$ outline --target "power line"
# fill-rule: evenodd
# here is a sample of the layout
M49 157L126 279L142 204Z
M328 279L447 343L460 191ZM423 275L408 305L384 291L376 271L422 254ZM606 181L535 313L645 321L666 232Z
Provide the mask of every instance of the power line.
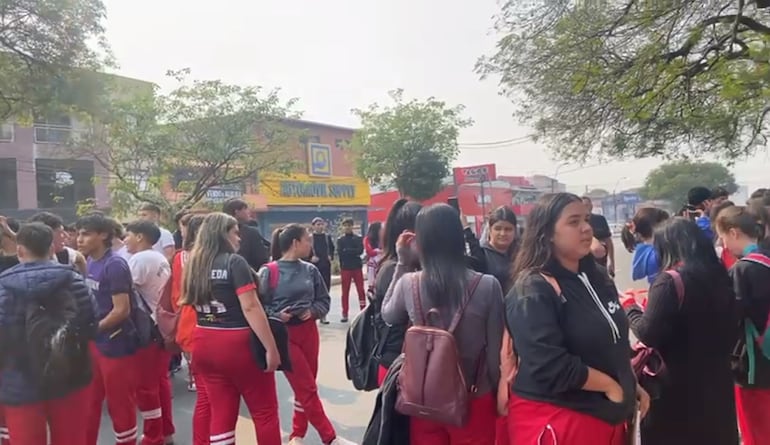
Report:
M507 146L514 145L532 140L530 136L525 136L503 140L483 142L462 142L457 144L462 148L470 149L477 148L499 148Z

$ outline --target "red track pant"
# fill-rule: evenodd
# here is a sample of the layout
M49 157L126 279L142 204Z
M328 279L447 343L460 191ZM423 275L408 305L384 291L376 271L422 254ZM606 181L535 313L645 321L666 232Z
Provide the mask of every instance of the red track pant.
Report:
M136 402L143 420L143 435L141 445L164 445L165 438L174 434L174 428L172 414L171 391L168 368L171 356L159 344L153 344L137 352L135 357L137 373L136 396Z
M415 445L468 445L495 444L496 400L492 393L471 400L469 420L464 427L456 427L416 418L412 418L410 424L410 444Z
M198 378L194 367L189 361L187 365L192 367L192 375L196 385L196 402L193 414L193 445L210 445L210 434L211 408L205 386L204 382Z
M0 405L0 445L9 445L9 432L5 420L5 407L2 405Z
M743 388L736 386L735 389L736 409L741 436L744 445L765 445L770 439L770 389L755 389Z
M511 445L624 445L625 439L625 425L612 425L591 416L547 403L525 400L512 393L509 402L508 431Z
M496 420L496 434L495 445L510 445L510 440L508 432L508 421L507 416L498 416Z
M90 391L88 387L77 391L63 398L31 404L5 407L6 422L8 430L13 436L14 444L29 445L48 445L48 429L50 426L50 444L55 445L83 445L86 441L86 431L83 427L83 413L88 412Z
M381 387L384 382L387 375L389 369L384 367L385 366L380 365L378 368L378 387Z
M344 318L347 318L349 311L349 298L351 282L352 280L355 284L358 294L360 308L363 309L366 305L366 297L364 289L363 269L357 269L355 270L341 270L342 298L342 314Z
M307 432L309 422L317 431L323 443L329 443L336 438L336 433L323 408L318 392L316 381L318 366L320 342L318 328L314 320L310 320L298 325L288 325L289 337L289 350L292 368L292 372L286 372L285 375L294 393L294 410L292 430L290 438L298 437L303 439Z
M94 375L90 389L91 395L89 413L87 422L87 438L86 445L97 445L98 436L103 402L106 398L108 411L111 419L116 440L115 444L136 444L137 436L135 388L137 374L135 368L136 363L135 356L130 356L118 358L109 358L102 355L92 343L91 349Z
M260 445L281 445L281 433L279 423L277 393L274 373L265 373L258 366L250 348L251 329L215 329L196 327L193 336L193 365L197 382L202 382L210 407L210 423L209 436L211 444L235 444L235 429L242 397L254 422L257 441Z

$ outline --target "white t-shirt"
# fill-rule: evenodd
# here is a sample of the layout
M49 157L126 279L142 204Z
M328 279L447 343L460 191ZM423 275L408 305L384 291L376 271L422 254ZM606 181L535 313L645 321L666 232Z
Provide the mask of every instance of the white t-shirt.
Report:
M66 250L68 255L68 265L70 266L74 266L76 258L77 258L78 252L70 247L64 246L64 250ZM59 263L58 259L56 254L52 254L52 261Z
M146 250L133 254L128 261L134 284L137 290L144 298L147 303L150 307L153 317L164 288L171 275L171 271L170 266L164 255L154 250Z
M161 235L159 240L153 247L154 250L162 254L165 254L164 250L168 247L175 247L175 241L173 236L171 232L164 228L160 227L160 231Z

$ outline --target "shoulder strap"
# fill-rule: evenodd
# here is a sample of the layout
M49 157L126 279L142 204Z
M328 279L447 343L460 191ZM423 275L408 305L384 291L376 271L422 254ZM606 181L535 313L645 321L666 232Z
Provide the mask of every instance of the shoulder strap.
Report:
M421 301L420 288L420 277L422 273L418 272L413 275L412 284L412 294L413 302L415 313L415 319L422 325L426 325L426 320Z
M670 269L665 271L669 275L670 275L674 282L677 296L679 303L680 308L683 305L685 293L685 289L683 281L680 274L676 269Z
M465 297L460 308L454 317L447 331L450 333L453 333L460 321L466 309L482 278L483 274L479 273L475 273L474 279L470 282L470 286L467 287Z
M272 291L277 288L279 281L279 273L280 275L278 263L275 260L266 264L266 266L269 272L269 287Z
M556 278L551 275L541 272L540 274L545 281L551 286L557 295L557 297L561 297L562 293L560 286Z
M763 254L754 252L747 255L741 258L741 261L746 261L759 264L768 268L770 268L770 258Z

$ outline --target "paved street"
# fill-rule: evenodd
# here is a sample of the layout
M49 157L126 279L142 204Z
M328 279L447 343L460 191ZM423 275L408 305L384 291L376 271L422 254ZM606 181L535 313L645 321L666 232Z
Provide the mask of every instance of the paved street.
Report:
M343 360L346 329L347 325L340 324L340 286L332 286L332 311L329 317L331 324L321 327L321 356L318 382L322 399L327 413L333 422L339 435L355 441L359 441L368 422L374 402L375 393L362 393L354 390L351 384L346 380ZM192 412L195 401L195 394L187 392L185 379L186 373L181 371L173 380L174 388L174 419L178 431L176 445L191 445L191 422ZM622 291L630 287L641 288L647 285L643 282L633 282L630 278L630 267L631 255L627 253L618 239L616 239L617 265L616 270L618 289ZM281 424L284 430L290 427L292 414L292 393L282 373L278 373L278 392L279 396ZM237 444L256 444L253 428L246 409L243 405L238 425ZM114 443L110 421L105 413L102 423L99 445L110 445ZM311 426L305 443L309 445L321 445L320 441ZM351 301L351 307L358 306Z

